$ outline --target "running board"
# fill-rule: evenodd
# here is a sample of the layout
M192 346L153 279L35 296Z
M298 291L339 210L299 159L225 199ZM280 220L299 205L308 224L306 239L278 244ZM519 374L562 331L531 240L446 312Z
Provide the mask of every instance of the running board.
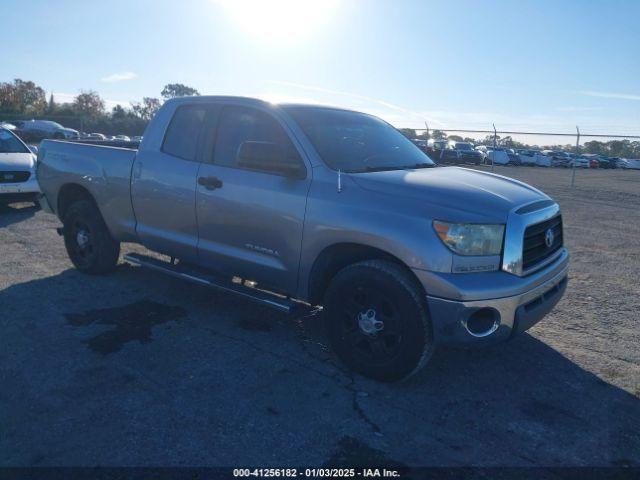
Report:
M304 303L296 302L284 297L280 297L265 291L228 281L211 273L203 271L199 269L191 269L179 264L174 264L151 257L134 253L123 255L124 260L132 264L158 271L190 282L203 285L226 292L235 294L256 302L290 314L307 308Z

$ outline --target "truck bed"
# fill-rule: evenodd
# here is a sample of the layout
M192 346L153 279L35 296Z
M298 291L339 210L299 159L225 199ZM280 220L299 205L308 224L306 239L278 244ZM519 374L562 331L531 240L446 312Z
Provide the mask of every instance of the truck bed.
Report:
M41 144L38 155L37 178L42 191L54 212L59 214L59 198L71 189L85 189L92 195L100 209L107 226L115 238L124 241L135 238L135 219L130 198L130 182L132 166L137 153L137 148L126 148L93 143L50 140L44 140Z

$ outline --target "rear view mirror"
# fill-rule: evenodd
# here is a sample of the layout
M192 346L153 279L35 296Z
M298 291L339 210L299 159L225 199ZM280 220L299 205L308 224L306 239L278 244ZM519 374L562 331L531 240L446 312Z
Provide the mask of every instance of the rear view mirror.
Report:
M300 162L292 159L288 154L287 149L282 145L270 142L252 141L246 141L241 144L238 150L237 157L238 167L272 173L292 178L304 178L305 171Z

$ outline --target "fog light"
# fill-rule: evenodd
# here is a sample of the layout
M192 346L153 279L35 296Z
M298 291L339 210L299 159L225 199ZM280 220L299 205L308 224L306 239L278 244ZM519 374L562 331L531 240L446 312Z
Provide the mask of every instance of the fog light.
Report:
M465 327L470 334L476 337L484 337L489 335L496 331L500 323L500 318L499 314L495 309L489 308L481 308L470 315L465 323Z

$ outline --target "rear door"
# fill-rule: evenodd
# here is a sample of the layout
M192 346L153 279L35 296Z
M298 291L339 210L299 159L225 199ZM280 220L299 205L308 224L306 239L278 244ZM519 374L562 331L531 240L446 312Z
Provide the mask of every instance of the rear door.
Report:
M285 128L270 112L257 108L238 105L224 105L214 114L216 127L207 127L210 136L198 175L196 208L199 228L198 250L200 263L223 273L253 280L266 287L283 292L294 293L297 286L297 277L307 196L311 179L311 169L306 165ZM287 161L303 165L306 172L303 179L295 179L267 172L243 169L238 166L237 155L243 142L270 142L283 146L288 153Z
M203 104L178 105L167 129L160 149L140 150L133 165L131 186L132 202L137 222L136 230L142 244L153 250L167 254L188 261L196 261L198 233L195 207L196 179L200 162L201 138L207 106Z

